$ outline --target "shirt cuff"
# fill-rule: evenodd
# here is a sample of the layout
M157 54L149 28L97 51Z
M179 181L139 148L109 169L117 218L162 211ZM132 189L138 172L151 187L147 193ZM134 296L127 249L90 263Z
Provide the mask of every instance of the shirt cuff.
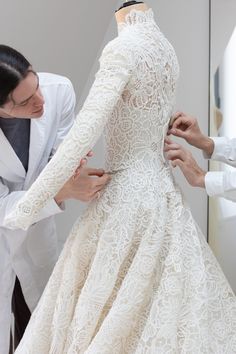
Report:
M224 172L208 172L205 176L205 185L207 193L210 196L218 196L223 194L224 193L224 189L223 182Z
M211 137L214 143L214 149L213 153L211 157L211 159L216 160L225 156L226 155L225 151L228 144L228 139L224 137Z

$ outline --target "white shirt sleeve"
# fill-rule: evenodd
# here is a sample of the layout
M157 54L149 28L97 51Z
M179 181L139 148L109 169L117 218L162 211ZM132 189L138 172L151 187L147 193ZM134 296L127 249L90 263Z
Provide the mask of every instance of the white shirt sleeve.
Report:
M225 198L236 202L236 170L233 171L208 172L205 177L205 185L207 193L210 196L224 197ZM210 159L223 162L236 168L236 139L229 139L225 137L210 137L214 142L214 150L212 155ZM208 156L204 155L205 158L209 158Z
M211 157L212 160L220 161L230 165L236 167L236 139L231 139L224 137L211 137L211 138L214 142L214 149L213 153Z
M205 177L205 182L206 190L208 195L211 196L223 197L229 200L236 202L236 171L223 171L221 172L208 172Z

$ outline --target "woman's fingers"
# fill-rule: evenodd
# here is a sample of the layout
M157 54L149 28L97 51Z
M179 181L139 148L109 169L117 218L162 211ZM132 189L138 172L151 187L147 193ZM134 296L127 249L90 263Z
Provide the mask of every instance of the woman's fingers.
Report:
M172 143L166 143L164 146L164 151L166 152L168 151L180 149L181 147L179 144L171 142Z
M174 149L167 151L166 154L167 159L172 161L178 159L182 160L183 162L186 158L186 154L184 150L180 149L172 150Z
M92 150L88 152L87 157L92 157L93 155L93 151Z
M164 141L166 145L167 144L172 144L173 143L171 139L168 137L166 137Z
M89 176L94 176L101 177L103 176L105 172L104 169L90 168L89 169L88 167L87 172Z
M176 160L171 161L171 164L173 168L176 168L177 166L181 168L181 170L184 164L184 162L183 161L179 159L174 159Z
M185 132L185 128L183 131L180 127L180 129L178 128L171 128L170 130L169 128L168 135L174 135L174 136L186 139L188 135L186 131Z

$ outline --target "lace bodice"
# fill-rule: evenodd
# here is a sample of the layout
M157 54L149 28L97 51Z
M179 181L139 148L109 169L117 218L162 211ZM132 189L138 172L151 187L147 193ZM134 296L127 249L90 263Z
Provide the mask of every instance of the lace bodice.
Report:
M109 119L105 128L106 152L106 161L108 170L118 170L124 168L128 168L138 161L142 161L145 158L150 160L159 158L163 160L163 138L167 130L175 99L176 91L176 85L179 72L179 68L176 56L173 48L164 36L154 21L153 12L150 8L147 12L132 10L126 17L125 22L118 25L119 37L109 44L112 47L121 46L121 53L123 52L124 57L129 58L132 72L126 85Z
M54 197L64 184L73 174L80 163L81 158L92 148L105 128L106 152L106 168L110 171L117 171L129 168L134 168L144 160L153 165L153 169L164 164L163 149L163 143L173 108L179 69L177 59L173 48L161 32L154 20L153 13L151 9L145 12L133 10L126 16L126 21L118 26L119 35L105 47L100 59L100 68L86 101L71 130L53 158L7 219L7 227L27 229L41 208L47 203L49 199Z

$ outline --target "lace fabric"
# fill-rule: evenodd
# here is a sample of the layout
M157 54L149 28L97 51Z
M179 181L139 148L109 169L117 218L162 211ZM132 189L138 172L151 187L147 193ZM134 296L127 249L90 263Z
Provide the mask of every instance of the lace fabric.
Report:
M42 297L32 317L23 339L15 354L128 354L185 353L198 354L202 353L227 354L236 353L236 299L216 260L194 220L173 178L171 170L163 155L163 142L174 105L179 68L174 50L155 23L152 10L144 12L132 11L119 29L119 36L106 46L100 59L100 68L88 97L72 129L51 161L8 218L10 227L28 228L37 213L57 192L76 169L82 156L93 146L104 130L106 145L106 169L113 173L113 177L100 199L92 202L74 225Z
M122 22L118 23L118 31L119 33L126 27L139 24L141 25L144 24L154 26L159 29L159 28L154 20L154 17L153 12L151 8L147 9L149 10L143 11L139 11L134 9L129 12L125 17L125 18L124 22Z

